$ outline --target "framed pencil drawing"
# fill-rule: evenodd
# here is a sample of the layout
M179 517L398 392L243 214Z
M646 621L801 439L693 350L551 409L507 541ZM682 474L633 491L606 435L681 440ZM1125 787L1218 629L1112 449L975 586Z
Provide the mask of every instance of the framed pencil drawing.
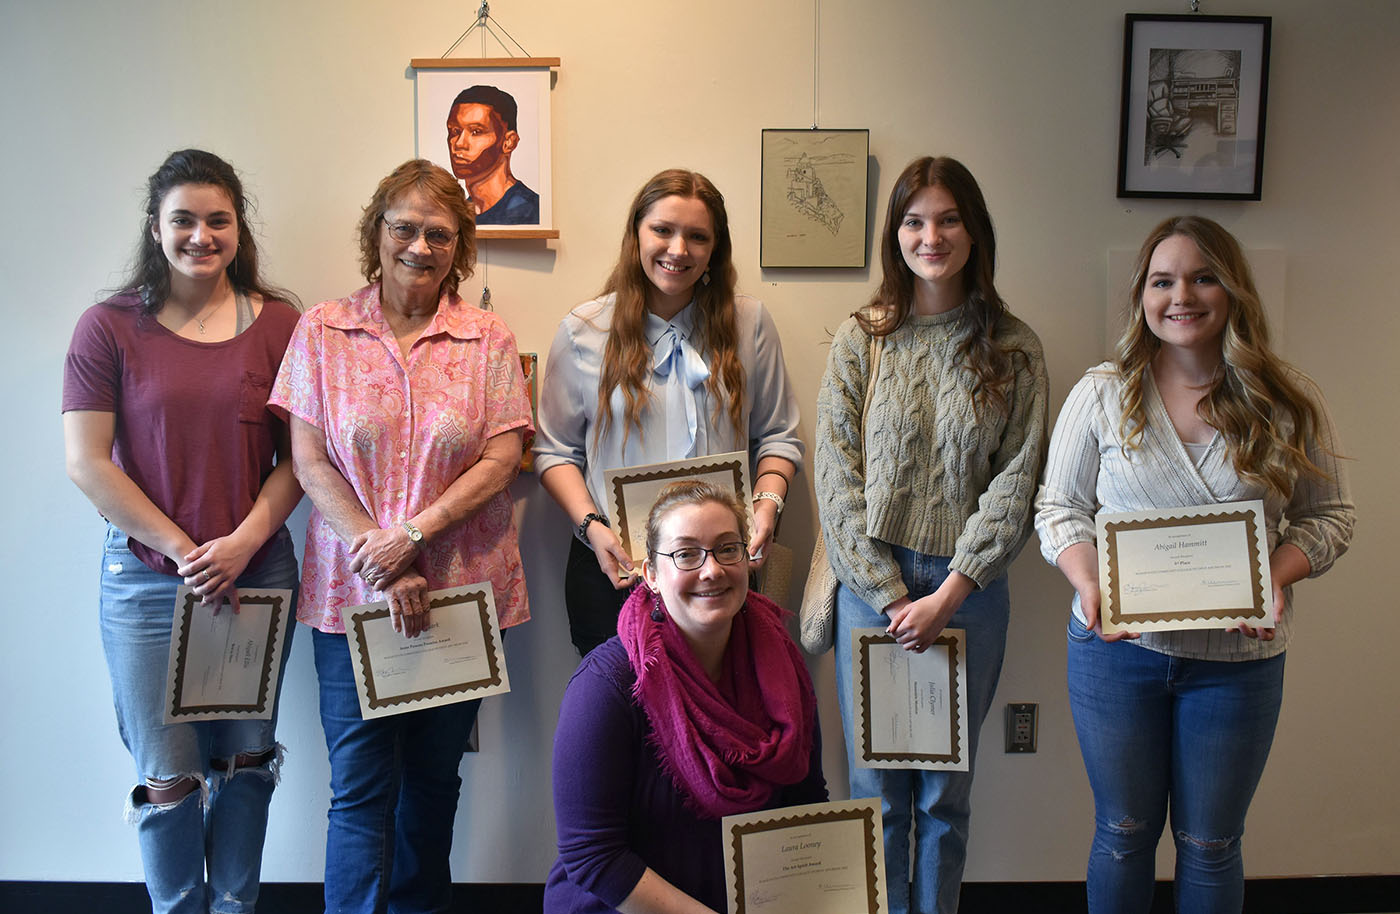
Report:
M766 129L762 130L760 265L765 268L800 267L865 267L866 261L867 162L869 149L869 130Z
M414 59L416 154L444 167L458 178L477 209L477 238L558 238L560 233L553 227L550 88L552 68L560 66L559 58L501 58Z
M1126 14L1125 23L1117 197L1261 200L1271 29L1271 17Z

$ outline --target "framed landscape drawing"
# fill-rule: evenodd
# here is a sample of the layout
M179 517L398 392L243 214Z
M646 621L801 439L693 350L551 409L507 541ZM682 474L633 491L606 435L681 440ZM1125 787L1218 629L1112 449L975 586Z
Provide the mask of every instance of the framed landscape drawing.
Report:
M1271 31L1270 17L1126 14L1125 27L1117 197L1260 200Z
M760 265L765 268L800 267L865 267L866 258L867 163L869 148L869 130L766 129L762 130Z
M416 155L440 165L455 175L476 207L478 238L558 238L560 233L553 227L550 88L552 68L559 66L559 58L498 58L442 59L414 59Z

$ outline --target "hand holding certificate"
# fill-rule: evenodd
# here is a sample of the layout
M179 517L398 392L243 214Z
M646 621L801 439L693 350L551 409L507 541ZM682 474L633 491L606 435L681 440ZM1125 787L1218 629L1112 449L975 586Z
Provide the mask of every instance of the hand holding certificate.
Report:
M868 768L911 768L968 771L966 633L960 629L944 629L926 651L917 653L907 650L882 628L858 629L852 632L855 765Z
M1245 624L1257 628L1273 628L1272 585L1262 501L1253 501L1100 515L1096 518L1102 631L1106 634L1122 631L1136 632L1210 628L1225 629Z
M343 614L362 715L366 720L510 691L491 584L483 583L428 592L429 624L416 638L407 638L393 630L387 601L346 609Z
M732 452L703 457L646 465L610 469L605 474L609 502L608 510L619 536L633 561L640 562L645 556L645 523L652 507L664 486L680 480L697 479L734 491L745 506L750 505L750 490L748 455L744 452Z
M804 805L723 818L722 825L727 893L730 914L756 912L818 914L875 914L886 910L882 820L879 799Z
M240 611L213 612L215 608L202 604L190 586L178 587L171 636L163 723L225 719L269 719L273 716L292 598L291 590L237 589Z

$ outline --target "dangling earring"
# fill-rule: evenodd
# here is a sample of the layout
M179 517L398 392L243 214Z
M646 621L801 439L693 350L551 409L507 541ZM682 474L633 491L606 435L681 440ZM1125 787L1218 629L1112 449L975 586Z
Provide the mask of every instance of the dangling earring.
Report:
M661 599L659 592L653 591L653 607L650 613L650 617L653 622L661 623L665 621L666 615L663 609Z
M707 286L709 285L711 281L710 272L708 267L702 275L702 285Z

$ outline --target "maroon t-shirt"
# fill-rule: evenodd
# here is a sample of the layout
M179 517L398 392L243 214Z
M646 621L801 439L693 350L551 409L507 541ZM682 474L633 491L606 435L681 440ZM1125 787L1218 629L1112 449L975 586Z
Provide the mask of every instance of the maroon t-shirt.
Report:
M154 316L141 315L138 296L124 292L87 310L77 324L65 362L62 411L87 410L115 413L114 461L161 510L198 544L231 533L248 514L265 479L274 467L279 420L266 407L270 389L299 315L293 307L280 301L267 301L253 324L231 340L207 343L186 339L163 327ZM173 576L177 565L155 550L131 538L131 551L150 568Z

